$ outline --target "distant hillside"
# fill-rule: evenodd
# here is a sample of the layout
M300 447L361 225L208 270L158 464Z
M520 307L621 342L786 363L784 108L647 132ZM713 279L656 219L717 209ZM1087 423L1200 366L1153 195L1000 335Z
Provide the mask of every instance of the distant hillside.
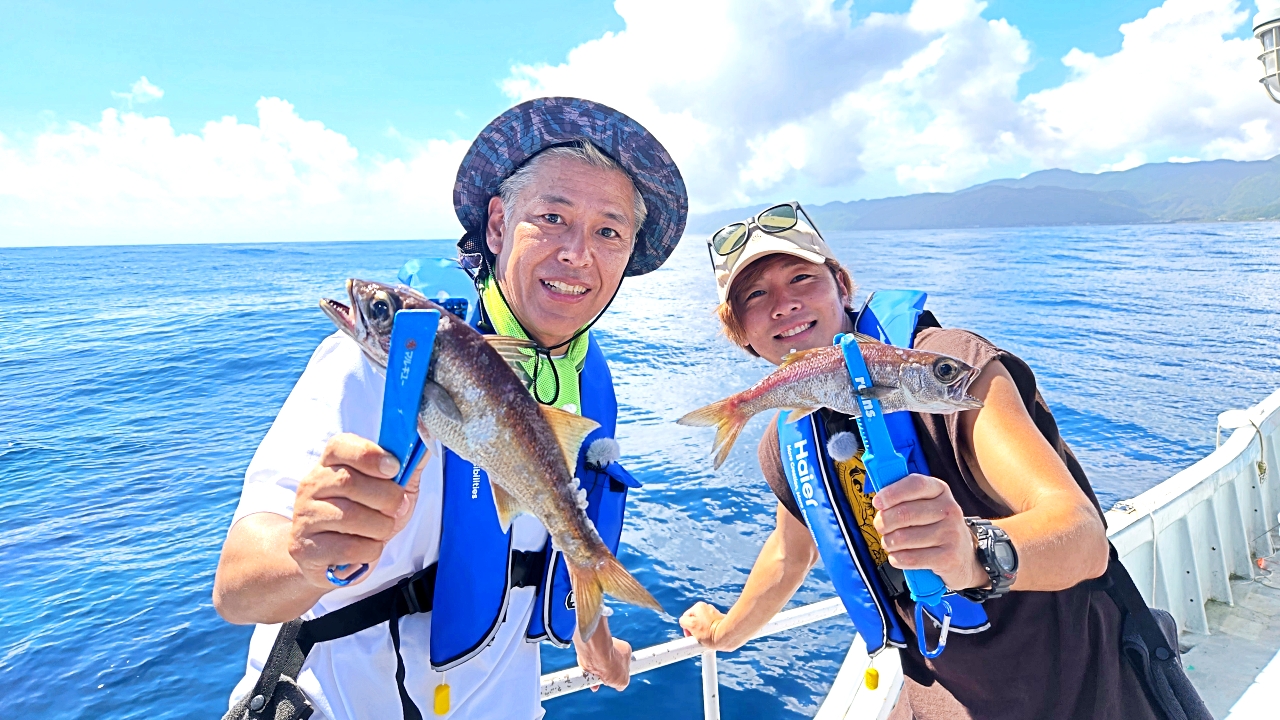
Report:
M1126 171L1089 174L1060 169L1035 172L1019 179L996 180L953 193L931 193L881 199L838 202L805 207L822 230L872 230L1154 223L1167 222L1247 220L1280 220L1280 155L1269 160L1245 162L1222 160L1204 162L1147 164ZM690 217L689 229L694 232L709 232L759 211L764 206L716 212Z

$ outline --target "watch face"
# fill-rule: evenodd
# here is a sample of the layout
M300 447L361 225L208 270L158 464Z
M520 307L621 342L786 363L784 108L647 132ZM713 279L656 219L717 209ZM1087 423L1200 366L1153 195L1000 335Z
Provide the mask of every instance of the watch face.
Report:
M1002 570L1008 572L1014 570L1016 563L1016 556L1012 547L1008 543L1000 542L994 545L994 555Z

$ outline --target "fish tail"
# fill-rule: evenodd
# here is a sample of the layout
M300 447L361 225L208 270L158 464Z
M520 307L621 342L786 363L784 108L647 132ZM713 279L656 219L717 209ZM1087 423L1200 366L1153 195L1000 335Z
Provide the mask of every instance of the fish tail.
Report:
M613 555L606 550L605 562L597 567L574 566L571 562L567 564L574 596L574 604L579 632L583 639L589 639L597 628L602 610L602 599L605 594L631 604L663 612L662 606L626 569Z
M676 422L681 425L703 427L715 427L717 431L712 452L715 453L714 468L718 469L725 461L737 438L751 416L740 411L735 397L730 397L690 412Z

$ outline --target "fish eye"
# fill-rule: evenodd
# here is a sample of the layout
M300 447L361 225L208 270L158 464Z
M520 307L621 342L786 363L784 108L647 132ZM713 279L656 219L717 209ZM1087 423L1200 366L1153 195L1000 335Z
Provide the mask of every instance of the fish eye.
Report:
M945 384L950 384L956 381L959 377L961 373L960 369L954 361L943 357L934 363L934 372L938 380Z
M398 302L395 297L383 291L379 291L375 294L374 299L370 305L370 320L379 324L383 324L391 322L392 318L398 307Z

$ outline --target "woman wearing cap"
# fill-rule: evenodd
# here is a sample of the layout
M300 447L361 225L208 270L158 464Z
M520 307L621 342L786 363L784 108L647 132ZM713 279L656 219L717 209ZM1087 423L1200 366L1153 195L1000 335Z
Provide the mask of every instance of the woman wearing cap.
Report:
M523 514L503 533L485 474L436 442L404 489L393 483L398 462L370 440L378 436L384 379L347 335L339 332L322 342L254 456L221 556L214 587L215 608L230 622L255 624L245 676L234 691L228 719L325 717L331 720L439 717L472 718L541 718L538 640L574 643L581 664L618 690L629 682L630 645L611 637L606 618L587 642L577 637L567 575L539 520ZM583 444L602 451L580 454L576 474L587 493L587 512L605 542L616 548L630 476L618 464L611 436L616 418L612 381L601 351L588 331L612 301L624 276L645 274L662 264L680 237L688 207L682 179L667 152L645 129L615 109L575 98L541 98L510 109L482 130L459 168L453 201L466 234L459 244L461 261L473 272L480 299L478 330L531 340L538 346L524 365L537 401L592 418L602 426ZM328 567L351 565L341 588L327 577ZM357 582L349 574L363 562L372 566Z
M914 473L876 494L869 492L853 419L825 409L813 416L818 436L842 441L815 444L815 453L849 511L843 521L850 547L859 547L866 596L892 597L883 644L900 646L905 682L892 718L1153 718L1135 674L1119 657L1120 613L1106 594L1081 583L1102 575L1108 566L1108 546L1101 511L1081 467L1059 436L1029 367L1019 358L968 331L943 328L925 311L914 327L914 347L956 357L981 371L969 390L985 407L952 415L914 415L912 426L930 473ZM745 350L777 366L789 352L831 345L835 336L862 327L852 305L854 284L797 202L770 208L746 222L730 225L714 235L709 245L721 301L717 312L728 338ZM775 422L760 441L761 471L779 499L775 529L764 545L739 598L726 615L707 603L696 603L680 619L682 627L706 646L720 650L736 650L789 601L821 555L829 572L854 566L830 544L820 547L806 525L810 502L797 506ZM952 632L943 653L927 661L916 644L913 606L901 583L903 569L929 570L982 606L966 634ZM871 650L881 645L879 638L866 638Z

